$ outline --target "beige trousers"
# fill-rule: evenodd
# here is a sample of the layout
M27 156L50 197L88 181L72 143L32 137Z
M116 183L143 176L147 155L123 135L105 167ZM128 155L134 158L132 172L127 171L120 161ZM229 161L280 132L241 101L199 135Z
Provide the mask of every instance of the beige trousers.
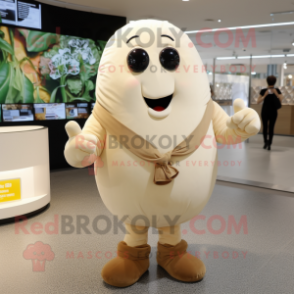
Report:
M129 246L133 247L146 244L148 243L148 231L149 227L139 226L134 226L129 224L125 224L126 229L128 233L125 235L124 242ZM159 243L163 244L176 245L181 241L181 238L180 225L175 225L177 226L169 227L165 227L157 228L158 232L159 239Z

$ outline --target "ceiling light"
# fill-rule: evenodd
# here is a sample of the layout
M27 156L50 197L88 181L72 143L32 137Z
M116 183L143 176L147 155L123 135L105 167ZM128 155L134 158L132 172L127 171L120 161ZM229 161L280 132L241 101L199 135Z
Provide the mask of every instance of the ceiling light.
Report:
M252 56L252 58L269 58L272 56L270 55L262 55L258 56Z
M294 42L292 42L292 46L294 46Z
M220 24L221 20L221 19L219 19L218 21Z
M181 1L187 2L190 0L183 0Z
M271 23L267 24L251 25L235 27L223 28L206 29L200 30L187 31L184 33L189 34L193 34L199 32L203 32L201 33L208 32L212 32L224 30L225 31L231 30L242 29L259 28L268 27L285 26L294 25L294 22L285 22L281 23Z
M285 11L283 12L279 12L271 13L270 16L278 15L287 14L293 14L294 12L294 11Z
M294 55L294 54L287 54L287 57L293 57Z
M270 56L274 58L277 57L285 57L284 53L283 55L272 55Z
M286 57L286 55L282 54L284 55L259 55L253 56L251 57L257 59L260 58L273 58ZM234 56L230 56L232 57L219 57L215 58L218 60L235 59L250 59L250 56L238 56L237 58ZM287 57L294 56L294 54L288 54Z
M260 55L258 56L252 56L252 58L270 58L281 57L285 57L285 55Z
M253 72L250 74L255 75L256 75L256 72Z
M291 74L287 76L289 77L287 78L292 79L292 75Z
M236 59L236 57L218 57L215 59L219 60L223 60L232 59Z

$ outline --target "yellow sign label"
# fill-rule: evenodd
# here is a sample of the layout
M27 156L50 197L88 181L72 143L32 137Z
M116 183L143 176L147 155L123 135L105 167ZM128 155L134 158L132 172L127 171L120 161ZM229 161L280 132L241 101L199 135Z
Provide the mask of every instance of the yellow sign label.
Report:
M10 201L17 200L21 199L21 194L20 179L12 179L10 180L0 181L0 203L2 202L6 202Z

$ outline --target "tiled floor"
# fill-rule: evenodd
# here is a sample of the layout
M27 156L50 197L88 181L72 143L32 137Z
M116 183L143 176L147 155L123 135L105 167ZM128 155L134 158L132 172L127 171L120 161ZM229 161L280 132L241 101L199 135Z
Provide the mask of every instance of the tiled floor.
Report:
M219 149L218 156L219 163L218 178L220 180L245 184L291 192L294 192L294 137L286 136L274 136L274 139L271 151L265 150L263 148L263 140L262 135L258 135L249 139L249 143L244 143L240 146L219 146L223 149Z
M112 221L113 217L106 209L98 193L94 177L89 175L86 170L65 170L51 173L52 200L50 208L41 214L29 219L25 226L28 232L18 231L14 224L0 225L0 294L48 294L63 293L67 294L106 293L169 293L246 294L294 294L294 288L294 198L282 196L278 192L274 194L216 185L212 197L200 215L205 215L205 221L197 221L195 225L198 229L204 229L205 233L201 235L193 233L188 222L182 225L182 229L187 231L182 237L187 240L192 254L199 250L208 272L202 282L194 284L180 283L170 278L162 269L157 266L155 257L156 253L157 235L150 231L149 242L152 248L150 270L133 286L123 289L119 289L109 286L103 282L100 273L111 254L115 255L117 243L123 239L123 233L119 230L117 234L111 229L107 234L98 234L94 231L92 223L96 216L103 215ZM33 244L38 241L50 245L55 259L46 261L44 272L33 271L33 260L23 258L23 254L28 245ZM216 215L225 222L224 230L219 234L214 233L207 223L210 218ZM89 234L79 234L75 223L80 215L89 220ZM239 232L227 233L233 222L239 223L241 219L244 221ZM73 232L67 233L63 230L71 228L61 224L65 219L73 221ZM54 215L58 221L57 234L50 234L54 227L47 224L54 221ZM218 230L221 224L216 219L213 223L213 229ZM47 225L47 232L39 228ZM101 222L101 229L105 228Z

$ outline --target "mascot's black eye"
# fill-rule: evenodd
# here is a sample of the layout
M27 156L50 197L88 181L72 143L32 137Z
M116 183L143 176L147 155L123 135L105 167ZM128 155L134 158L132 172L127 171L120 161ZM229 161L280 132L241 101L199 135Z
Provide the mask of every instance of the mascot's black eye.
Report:
M180 61L180 57L178 53L174 48L168 47L162 50L159 57L160 58L160 62L163 67L168 70L176 70L179 65Z
M139 48L134 48L129 54L127 58L128 65L130 69L134 72L138 73L142 72L148 67L149 63L149 57L148 53L144 50Z

